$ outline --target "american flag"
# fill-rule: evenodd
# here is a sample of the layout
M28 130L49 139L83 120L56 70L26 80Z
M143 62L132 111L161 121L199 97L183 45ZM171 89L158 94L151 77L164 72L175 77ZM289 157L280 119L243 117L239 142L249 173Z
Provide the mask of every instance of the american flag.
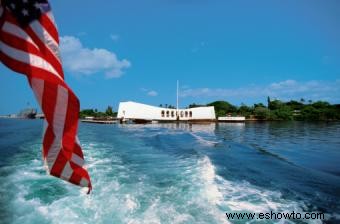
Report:
M49 4L47 0L0 0L0 58L3 64L16 72L26 75L37 100L45 116L45 123L42 152L45 165L49 173L54 176L58 177L77 185L88 188L90 193L92 188L89 175L84 165L84 158L77 135L79 110L79 100L73 92L65 82L59 51L59 40L58 33L52 13Z

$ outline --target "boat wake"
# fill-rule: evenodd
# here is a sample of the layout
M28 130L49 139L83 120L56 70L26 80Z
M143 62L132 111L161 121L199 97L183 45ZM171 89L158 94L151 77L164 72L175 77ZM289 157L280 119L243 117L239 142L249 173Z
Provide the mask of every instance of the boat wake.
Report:
M28 143L24 145L25 153L17 154L10 165L0 168L0 172L5 175L0 176L2 201L6 201L3 220L7 223L135 223L228 223L225 212L299 212L303 213L306 207L303 201L296 201L285 198L279 191L274 191L253 185L245 181L233 181L219 175L219 167L214 165L209 156L199 153L184 157L177 157L165 150L160 150L159 147L170 147L166 144L160 145L158 141L146 144L140 135L147 136L149 141L154 138L150 136L150 131L135 131L118 130L114 135L102 136L96 140L95 134L86 132L86 137L82 144L94 188L91 194L87 195L79 188L46 175L41 161L36 159L40 152L40 144L34 144ZM204 146L211 147L217 145L218 141L209 140L214 136L195 132L189 132L192 137L188 138L187 132L178 132L188 145L197 141ZM31 153L35 155L28 158L26 153ZM156 133L160 130L154 129L152 133ZM109 142L101 139L109 139Z
M212 147L213 147L220 143L220 141L217 141L209 140L205 137L203 137L197 134L190 132L190 135L194 137L199 143L205 146Z

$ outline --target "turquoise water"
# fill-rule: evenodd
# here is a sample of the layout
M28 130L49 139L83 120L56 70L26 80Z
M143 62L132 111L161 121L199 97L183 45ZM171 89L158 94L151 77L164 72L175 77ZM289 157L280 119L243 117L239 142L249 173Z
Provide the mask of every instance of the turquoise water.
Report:
M79 135L93 183L93 193L89 195L79 188L47 175L44 171L41 156L42 120L20 120L0 119L0 223L229 223L245 223L246 221L226 220L225 212L309 212L320 211L326 213L327 221L336 223L340 217L340 123L312 123L286 122L206 125L168 124L133 125L108 125L80 124ZM261 223L273 223L275 220L266 220ZM321 220L313 220L309 223L321 223Z

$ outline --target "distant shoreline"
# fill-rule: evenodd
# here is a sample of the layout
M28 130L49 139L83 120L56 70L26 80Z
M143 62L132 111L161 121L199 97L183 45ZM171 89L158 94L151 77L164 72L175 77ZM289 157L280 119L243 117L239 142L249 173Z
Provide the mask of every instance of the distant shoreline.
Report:
M217 119L213 121L206 121L202 122L198 121L163 121L157 122L159 121L155 121L152 123L184 123L193 124L212 123L241 123L260 122L258 123L265 122L298 122L315 123L319 123L340 122L340 120L274 120L266 119L268 120L262 119L247 118L243 121L218 121ZM108 124L112 124L119 123L119 119L118 118L110 119L112 120L107 119L103 119L89 120L79 118L80 123L81 122L87 123ZM32 118L34 119L26 118L13 117L5 116L0 116L0 119L17 120L43 120L40 118ZM151 123L153 122L148 122Z

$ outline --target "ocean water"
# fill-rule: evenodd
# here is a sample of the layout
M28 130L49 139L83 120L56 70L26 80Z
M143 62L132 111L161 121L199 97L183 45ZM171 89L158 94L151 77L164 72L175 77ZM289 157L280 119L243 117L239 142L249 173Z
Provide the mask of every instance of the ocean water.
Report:
M80 188L45 174L41 158L42 120L22 120L0 119L0 223L128 223L132 224L145 223L251 223L259 220L227 220L225 212L324 212L327 220L309 220L309 223L340 223L340 123L316 123L288 122L191 125L185 124L114 125L80 124L79 135L94 188L89 196ZM263 220L259 223L303 223L302 220Z

